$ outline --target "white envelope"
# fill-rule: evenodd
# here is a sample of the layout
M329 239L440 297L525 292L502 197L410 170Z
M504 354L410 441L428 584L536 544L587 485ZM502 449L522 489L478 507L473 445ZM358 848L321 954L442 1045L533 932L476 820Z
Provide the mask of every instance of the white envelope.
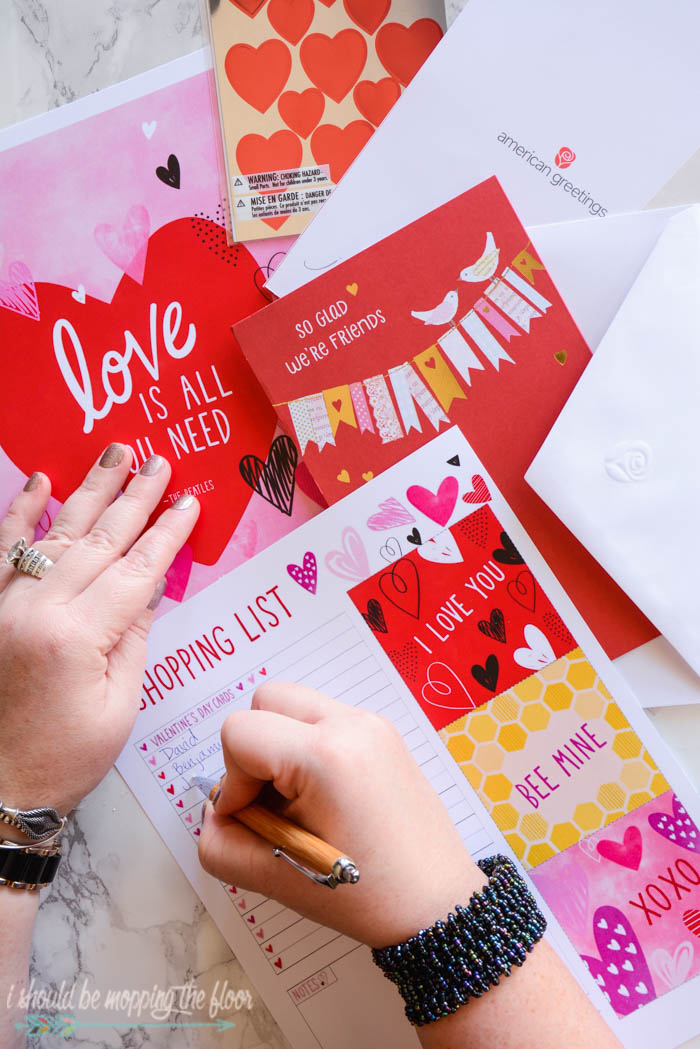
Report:
M700 674L700 564L697 551L700 512L700 205L672 216L525 478L645 613L696 672ZM673 682L657 674L656 685L673 692ZM691 674L698 696L700 680ZM674 703L674 695L658 697Z
M379 127L328 200L267 283L280 297L317 275L495 173L525 225L637 210L645 206L700 146L700 131L678 100L700 98L700 67L696 47L700 34L700 4L695 0L614 0L588 0L585 6L554 0L471 0Z

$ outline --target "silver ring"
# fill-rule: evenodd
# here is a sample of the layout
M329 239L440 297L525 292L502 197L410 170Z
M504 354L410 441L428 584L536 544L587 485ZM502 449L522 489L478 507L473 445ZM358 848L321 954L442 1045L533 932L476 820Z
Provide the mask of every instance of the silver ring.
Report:
M37 579L41 579L49 568L55 563L48 557L33 547L26 547L26 538L22 537L12 545L6 556L6 563L14 566L18 572L29 575Z

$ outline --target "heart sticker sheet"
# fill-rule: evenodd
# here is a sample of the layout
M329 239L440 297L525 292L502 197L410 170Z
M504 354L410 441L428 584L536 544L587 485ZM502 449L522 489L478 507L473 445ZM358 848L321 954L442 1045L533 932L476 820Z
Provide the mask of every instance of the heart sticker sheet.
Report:
M296 483L298 454L293 440L279 431L275 414L231 334L230 324L266 305L260 288L285 243L267 244L255 256L243 246L228 247L219 192L217 158L218 127L211 106L209 77L201 55L194 55L3 133L0 137L0 174L4 206L0 222L0 512L33 471L42 470L51 478L54 497L39 531L44 535L57 509L109 442L119 440L132 446L135 470L154 452L168 457L174 473L163 506L185 491L195 492L202 504L200 523L168 574L167 599L179 602L305 520L317 508Z
M444 27L443 0L220 0L211 3L210 24L225 150L227 182L235 240L246 241L302 232L441 38Z

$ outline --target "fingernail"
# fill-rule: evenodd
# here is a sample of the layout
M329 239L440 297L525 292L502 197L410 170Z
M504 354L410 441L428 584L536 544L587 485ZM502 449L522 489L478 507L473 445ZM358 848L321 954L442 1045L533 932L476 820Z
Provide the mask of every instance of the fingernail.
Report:
M217 790L213 798L212 799L212 805L215 807L218 800L221 795L222 791L222 786L220 785Z
M189 508L195 501L194 497L190 494L182 494L172 506L173 509L180 510Z
M144 462L139 471L140 474L146 476L153 476L161 469L165 462L165 459L159 455L152 455Z
M167 585L167 581L164 577L157 585L153 593L152 597L147 606L147 609L152 611L156 609L162 598Z
M28 479L24 487L24 492L28 492L33 490L39 485L41 478L41 474L35 471Z
M202 806L201 815L201 823L204 823L206 811L207 803L207 801L205 801Z
M99 461L99 465L104 468L114 468L121 462L124 456L124 446L118 443L111 443L104 451Z

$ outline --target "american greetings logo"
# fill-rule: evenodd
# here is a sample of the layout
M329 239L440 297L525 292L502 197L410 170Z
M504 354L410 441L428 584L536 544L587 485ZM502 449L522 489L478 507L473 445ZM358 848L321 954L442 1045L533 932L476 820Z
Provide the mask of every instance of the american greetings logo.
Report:
M570 167L576 158L575 152L568 147L561 147L556 154L554 162L557 167L563 169Z

